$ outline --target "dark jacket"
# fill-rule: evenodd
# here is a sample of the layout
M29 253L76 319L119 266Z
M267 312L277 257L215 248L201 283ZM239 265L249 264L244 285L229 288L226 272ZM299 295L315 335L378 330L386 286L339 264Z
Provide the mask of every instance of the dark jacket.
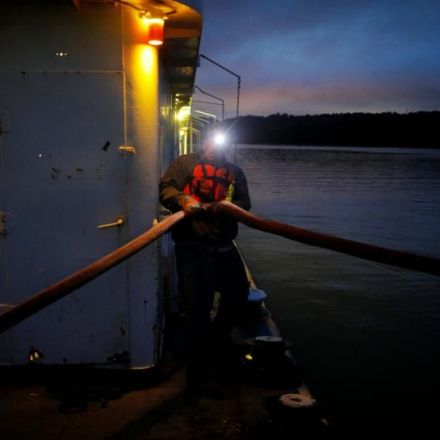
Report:
M214 226L218 231L214 238L206 236L202 237L197 233L192 224L193 218L186 218L173 228L172 236L176 243L192 243L194 242L218 246L229 244L236 236L238 231L237 222L233 219L221 213L217 214L203 212L195 217L194 220L203 221ZM180 156L173 161L161 179L159 187L160 195L160 203L172 212L178 212L181 208L179 202L179 198L185 195L184 188L191 180L194 167L203 160L203 156L195 153ZM249 210L251 206L246 178L242 170L236 165L225 160L217 162L213 165L227 168L234 176L235 184L232 202L243 209Z

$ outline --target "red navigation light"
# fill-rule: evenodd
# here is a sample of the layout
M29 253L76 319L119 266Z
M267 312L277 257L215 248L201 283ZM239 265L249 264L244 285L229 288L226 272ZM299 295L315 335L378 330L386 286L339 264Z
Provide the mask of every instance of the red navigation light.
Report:
M162 45L164 40L164 20L161 18L148 18L148 36L147 40L148 44L155 46Z

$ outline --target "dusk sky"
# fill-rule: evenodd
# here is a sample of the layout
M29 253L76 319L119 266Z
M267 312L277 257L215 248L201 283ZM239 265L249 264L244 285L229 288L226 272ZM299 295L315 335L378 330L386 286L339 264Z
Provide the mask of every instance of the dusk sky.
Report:
M200 52L227 67L242 77L242 86L240 102L240 115L266 115L278 112L298 115L323 113L440 110L440 0L433 0L204 0L204 25ZM236 78L202 59L195 83L204 90L224 99L226 104L226 118L235 116ZM194 103L196 108L220 114L218 106ZM198 92L194 96L194 100L211 100Z

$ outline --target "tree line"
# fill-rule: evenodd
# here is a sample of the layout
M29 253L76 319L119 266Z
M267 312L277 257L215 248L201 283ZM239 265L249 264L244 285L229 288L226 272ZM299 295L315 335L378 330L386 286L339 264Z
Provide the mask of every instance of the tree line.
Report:
M382 113L345 113L297 116L278 113L267 116L243 116L225 121L226 127L230 129L234 143L245 144L314 145L365 146L429 147L434 148L440 148L440 111L421 111L411 113L401 114L392 112Z

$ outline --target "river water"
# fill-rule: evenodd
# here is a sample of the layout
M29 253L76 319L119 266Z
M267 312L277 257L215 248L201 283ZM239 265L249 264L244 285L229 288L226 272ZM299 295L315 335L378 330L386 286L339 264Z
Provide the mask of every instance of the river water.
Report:
M268 304L286 338L294 342L308 384L333 424L352 438L365 431L382 432L384 428L403 432L408 428L423 429L436 417L440 388L440 278L376 263L301 244L241 226L238 243L259 287L268 293ZM440 258L440 150L388 148L287 147L240 145L237 154L237 162L247 175L254 213L309 229L382 246Z

